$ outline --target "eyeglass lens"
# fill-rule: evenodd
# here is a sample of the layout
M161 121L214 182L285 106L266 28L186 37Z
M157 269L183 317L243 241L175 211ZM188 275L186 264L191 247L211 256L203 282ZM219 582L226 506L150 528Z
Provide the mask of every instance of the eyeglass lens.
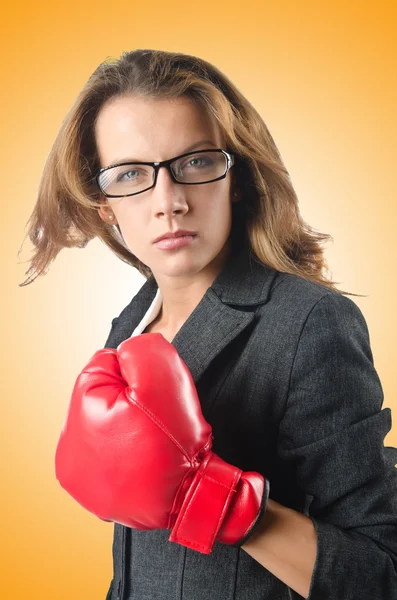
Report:
M99 183L104 193L121 196L140 192L150 188L153 184L155 174L155 170L151 165L146 165L129 163L128 165L115 166L102 172L99 178ZM182 183L202 183L209 182L220 177L225 173L227 166L227 158L222 152L198 152L178 159L170 165L175 178Z

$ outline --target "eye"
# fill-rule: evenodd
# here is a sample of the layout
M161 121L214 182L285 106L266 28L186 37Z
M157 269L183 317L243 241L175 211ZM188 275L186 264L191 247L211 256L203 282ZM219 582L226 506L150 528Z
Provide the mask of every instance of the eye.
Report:
M133 176L133 174L131 177L131 174L138 173L138 169L129 169L129 170L122 172L117 175L116 181L118 182L122 182L126 180L132 181L130 180L136 179L137 175Z
M212 162L210 158L207 156L197 156L189 159L182 167L183 168L187 168L189 167L194 168L198 168L208 166Z

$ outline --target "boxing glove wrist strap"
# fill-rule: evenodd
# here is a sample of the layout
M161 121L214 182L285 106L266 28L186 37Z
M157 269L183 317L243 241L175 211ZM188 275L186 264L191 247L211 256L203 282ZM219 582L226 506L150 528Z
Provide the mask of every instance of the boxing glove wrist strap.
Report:
M219 530L222 524L243 471L229 464L215 454L211 452L202 462L186 494L171 534L169 540L176 542L203 553L210 553Z

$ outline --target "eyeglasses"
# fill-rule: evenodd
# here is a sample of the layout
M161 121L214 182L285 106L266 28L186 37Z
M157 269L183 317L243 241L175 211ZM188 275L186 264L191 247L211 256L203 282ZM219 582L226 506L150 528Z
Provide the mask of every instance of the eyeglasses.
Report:
M208 183L225 178L228 172L234 163L234 156L221 149L207 149L183 154L168 160L157 162L131 162L121 163L100 169L96 177L97 184L103 195L107 197L116 198L135 195L153 188L156 184L159 169L163 166L167 168L174 182L186 185L196 185Z

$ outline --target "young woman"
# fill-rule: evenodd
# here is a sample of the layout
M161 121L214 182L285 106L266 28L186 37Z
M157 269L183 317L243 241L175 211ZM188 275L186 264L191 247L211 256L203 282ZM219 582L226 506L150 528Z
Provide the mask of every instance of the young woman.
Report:
M374 367L366 321L356 304L322 273L327 268L320 244L331 236L315 232L300 216L297 197L275 144L261 117L227 77L206 61L188 55L152 50L137 50L101 64L91 76L64 121L44 170L28 234L36 249L25 285L44 272L62 247L83 246L97 235L117 256L142 272L147 281L114 321L104 348L97 351L78 377L56 451L56 474L61 484L85 509L114 524L113 575L107 598L111 600L183 599L252 600L306 598L312 600L397 599L397 451L382 443L391 426L391 410L383 407L382 387Z

